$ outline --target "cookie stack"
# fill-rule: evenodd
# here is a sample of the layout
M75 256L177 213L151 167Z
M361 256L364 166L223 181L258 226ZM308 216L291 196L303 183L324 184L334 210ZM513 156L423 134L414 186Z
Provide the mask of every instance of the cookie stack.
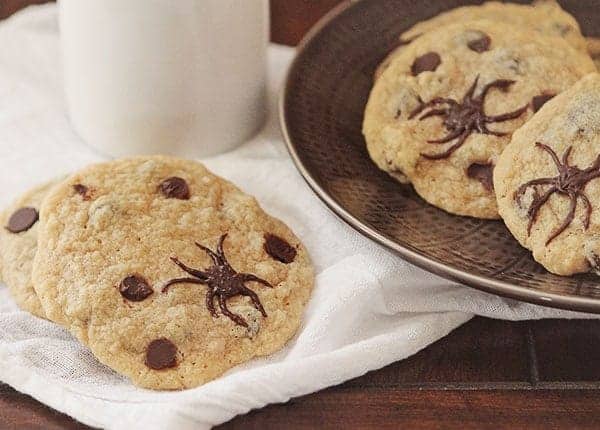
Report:
M255 200L196 162L160 156L151 156L109 162L90 166L69 177L31 190L4 212L0 220L5 227L0 234L1 274L15 300L23 309L64 326L89 348L100 361L143 387L155 389L182 389L199 385L217 377L235 365L278 350L292 337L298 327L313 284L313 271L306 249L287 226L264 212Z
M377 166L402 183L411 183L418 194L431 204L453 214L489 219L502 218L520 243L533 251L534 258L554 273L565 275L600 269L600 200L595 199L596 192L600 195L600 181L594 181L600 149L600 79L590 53L598 49L596 40L585 41L575 19L552 0L526 5L493 2L455 9L418 24L400 36L401 44L379 65L364 117L363 130L370 156Z

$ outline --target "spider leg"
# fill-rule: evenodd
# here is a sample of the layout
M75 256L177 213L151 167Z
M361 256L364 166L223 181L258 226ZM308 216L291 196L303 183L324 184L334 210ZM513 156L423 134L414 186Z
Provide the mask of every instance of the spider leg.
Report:
M446 143L460 136L465 133L465 129L458 129L456 130L451 132L447 135L439 139L428 140L427 143L436 144L441 144Z
M242 295L246 296L250 298L255 308L260 311L263 316L267 318L267 314L263 307L257 294L253 291L246 287L244 287L244 289L239 293Z
M458 101L457 103L454 99L449 98L435 97L437 98L433 98L428 104L429 106L443 104L448 104L452 106L454 106L458 105Z
M578 195L574 194L569 195L570 199L570 206L569 211L563 222L550 236L547 240L545 244L546 246L554 239L564 231L570 224L574 218L575 211L577 204L577 196Z
M498 131L490 130L485 123L478 127L478 131L483 134L486 134L500 137L505 136L509 133L505 132L502 132Z
M578 194L579 198L580 197L584 203L585 207L586 205L586 210L584 220L584 228L587 230L589 227L590 219L592 211L592 207L591 203L586 195L582 193Z
M268 287L273 288L273 285L267 281L256 276L252 274L244 273L239 274L243 282L257 282L263 285Z
M199 284L204 285L206 281L202 280L193 278L174 278L176 279L169 280L163 287L161 291L164 293L168 291L171 286L175 284L189 283L192 284Z
M426 159L435 160L444 159L450 155L461 146L462 146L471 132L468 128L460 136L460 137L456 143L443 152L438 154L429 154L421 153L420 155Z
M599 154L592 166L585 170L592 172L590 171L596 170L600 168L600 156ZM600 172L599 173L600 175Z
M222 265L222 262L220 256L213 252L212 250L197 242L195 242L195 245L201 249L206 252L213 262L213 264L217 266Z
M427 119L426 118L434 116L440 116L445 115L448 113L448 109L433 109L429 111L420 116L419 120Z
M489 123L492 122L502 122L506 121L520 117L523 113L527 111L529 105L525 105L517 110L499 115L485 116L485 121Z
M548 153L552 158L559 172L562 166L560 160L559 160L557 155L553 149L546 145L536 141L535 145Z
M503 90L503 91L509 88L509 87L516 82L513 80L508 80L500 79L491 82L485 85L482 90L480 94L477 98L479 101L483 101L489 91L493 88L497 88Z
M589 168L584 171L587 173L592 173L591 175L586 178L588 182L599 177L600 177L600 170L593 171L597 169Z
M523 184L519 187L515 193L515 198L519 204L521 199L523 195L529 187L539 185L545 185L554 184L556 178L538 178L540 179L535 179Z
M557 188L554 186L549 189L543 195L538 197L534 199L529 209L527 214L529 217L529 222L527 228L527 233L529 237L531 229L537 218L538 213L541 207L544 205L551 195L557 191Z
M225 240L228 234L226 233L220 237L217 248L217 255L221 258L223 262L226 261L226 258L224 253L223 246Z
M191 275L203 280L207 279L207 274L204 272L191 268L180 261L178 258L174 257L170 257L171 261L172 261L183 270Z
M481 76L477 75L476 79L468 90L463 98L463 103L467 101L472 99L480 77Z
M562 160L562 164L565 165L569 165L569 157L572 150L572 146L569 146L565 151L563 154Z
M231 312L228 308L226 303L226 299L223 296L219 295L218 298L219 305L221 310L222 314L228 317L234 322L238 325L245 326L243 327L248 327L248 325L246 321L240 316L236 314Z
M422 112L426 109L432 107L445 103L451 105L459 105L455 100L448 98L443 98L437 97L426 103L419 97L419 104L409 115L409 119L412 119Z
M417 107L411 111L408 118L411 119L413 118L420 113L426 108L428 104L427 104L422 100L420 96L417 96L418 100L419 103Z
M209 288L206 293L205 300L206 306L210 313L214 318L218 318L219 316L214 306L214 298L215 294L214 290L213 290Z

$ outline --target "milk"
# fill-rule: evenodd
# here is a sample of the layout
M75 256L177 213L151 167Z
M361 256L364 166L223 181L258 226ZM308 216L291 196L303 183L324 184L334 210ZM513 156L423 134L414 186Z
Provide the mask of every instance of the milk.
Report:
M266 48L268 41L268 0L59 0L65 91L70 118L75 129L85 141L107 155L118 156L137 154L164 153L187 157L201 157L230 150L254 134L261 125L265 116Z

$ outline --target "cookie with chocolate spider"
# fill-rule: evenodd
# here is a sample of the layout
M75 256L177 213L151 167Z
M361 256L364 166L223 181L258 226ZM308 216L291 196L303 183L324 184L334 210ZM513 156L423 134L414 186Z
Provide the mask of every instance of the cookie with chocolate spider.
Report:
M43 200L50 190L58 182L54 181L36 187L26 192L4 211L0 215L0 270L1 278L7 286L12 297L20 308L39 317L46 317L35 291L31 280L33 262L37 247L39 209Z
M547 103L536 115L514 134L511 142L500 157L494 173L494 180L500 213L510 231L521 244L532 251L534 259L551 272L561 275L570 275L591 270L600 271L600 74L595 73L585 77L571 88Z
M411 182L418 194L430 203L450 213L490 219L499 218L492 182L492 171L499 155L510 140L512 132L524 124L546 101L569 87L586 74L596 70L588 54L577 51L562 39L542 36L537 32L489 21L482 20L451 25L426 33L405 48L374 85L365 110L363 130L369 154L377 166L401 182Z
M280 350L297 330L313 284L313 272L307 251L290 229L280 221L266 214L254 199L196 162L160 156L150 156L107 162L85 168L55 188L46 198L40 212L39 245L34 267L35 288L48 318L67 327L103 363L131 379L136 385L153 389L180 389L193 387L211 380L238 364Z
M459 22L486 19L517 26L519 31L524 28L535 31L542 35L561 38L581 52L586 52L586 40L582 35L579 25L573 16L561 8L557 1L548 1L538 1L529 5L491 1L478 5L465 6L449 10L429 19L418 23L399 36L397 48L390 52L378 67L375 73L375 79L377 79L407 44L429 31L438 29L443 26ZM485 40L478 42L482 48L485 44Z

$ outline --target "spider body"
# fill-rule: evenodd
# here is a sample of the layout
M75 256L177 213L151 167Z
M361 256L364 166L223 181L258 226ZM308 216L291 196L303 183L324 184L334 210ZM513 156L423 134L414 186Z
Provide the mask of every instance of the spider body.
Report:
M173 284L201 284L207 286L205 301L207 308L213 317L218 318L218 314L214 304L215 297L217 299L221 313L229 318L235 323L248 328L247 322L241 316L231 312L227 306L227 299L239 295L249 297L255 307L263 316L268 317L257 294L245 285L248 282L256 282L271 288L274 287L267 281L249 273L238 273L229 263L223 251L223 244L227 234L220 237L216 252L198 243L194 244L206 252L213 262L212 266L202 271L187 266L175 257L170 257L173 262L192 277L175 278L167 282L161 292L166 293Z
M421 153L422 157L433 160L438 160L446 158L463 145L472 132L497 136L505 136L507 133L490 130L487 124L506 121L520 117L528 108L528 104L514 111L498 115L487 115L484 109L485 99L491 88L497 88L506 91L516 81L508 80L495 80L485 85L478 96L474 96L479 80L478 76L460 102L450 98L435 98L427 103L423 102L409 115L409 119L415 118L418 114L423 114L419 117L420 121L433 116L439 116L443 118L443 124L447 131L447 135L437 139L428 140L427 143L434 144L444 144L456 139L455 143L443 152L435 154Z
M558 175L554 177L538 178L522 184L515 193L514 197L516 202L520 205L523 196L530 187L549 185L544 193L536 195L529 207L527 213L529 220L526 234L530 235L532 227L536 220L541 207L547 202L551 195L556 194L566 196L570 201L569 211L561 224L551 233L546 242L546 246L565 230L573 220L579 199L585 205L585 212L583 224L586 231L589 226L592 209L591 202L584 192L586 184L596 178L600 177L600 154L589 168L583 169L569 164L569 157L573 146L566 148L561 160L553 149L544 144L537 142L536 146L549 154L557 169Z

